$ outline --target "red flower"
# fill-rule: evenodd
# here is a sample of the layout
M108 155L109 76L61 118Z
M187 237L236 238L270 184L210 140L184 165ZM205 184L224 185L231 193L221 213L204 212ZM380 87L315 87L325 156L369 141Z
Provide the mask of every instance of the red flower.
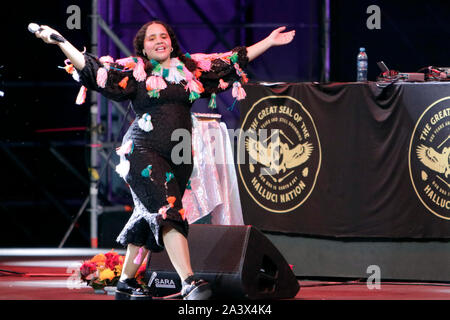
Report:
M85 261L80 268L80 274L82 279L84 279L97 270L96 265L96 263L88 261Z
M112 251L107 253L106 252L105 257L106 257L105 266L112 270L114 270L115 266L119 264L120 263L120 259L119 261L120 256L115 252Z
M145 285L145 281L144 280L146 268L146 263L143 263L138 270L135 277L136 277L136 279L141 285Z

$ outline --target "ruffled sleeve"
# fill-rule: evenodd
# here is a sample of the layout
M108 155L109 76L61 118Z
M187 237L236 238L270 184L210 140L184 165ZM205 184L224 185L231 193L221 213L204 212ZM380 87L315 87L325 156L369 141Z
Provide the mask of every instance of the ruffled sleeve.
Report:
M98 58L88 53L84 53L85 61L85 67L81 70L75 70L66 60L66 71L73 73L74 78L80 82L82 86L78 95L76 103L81 105L84 101L87 90L95 90L111 100L120 101L132 99L136 93L138 81L145 81L146 75L143 62L141 58L130 57L122 59L116 60L108 56Z
M201 83L202 83L204 90L201 97L211 97L210 108L215 108L215 95L231 88L233 97L240 100L245 98L245 92L241 85L248 81L246 74L243 70L248 64L247 50L246 47L237 47L228 52L216 54L192 54L190 57L196 61L201 73L198 78Z

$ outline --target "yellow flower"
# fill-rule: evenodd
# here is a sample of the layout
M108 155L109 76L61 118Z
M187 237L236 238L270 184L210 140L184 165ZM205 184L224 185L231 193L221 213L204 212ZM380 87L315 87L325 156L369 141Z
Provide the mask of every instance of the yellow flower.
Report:
M122 272L123 265L116 265L114 269L114 272L118 275L120 276Z
M112 280L114 279L116 275L115 275L114 271L113 271L108 268L104 268L106 269L100 270L99 276L99 280L105 280L107 279Z

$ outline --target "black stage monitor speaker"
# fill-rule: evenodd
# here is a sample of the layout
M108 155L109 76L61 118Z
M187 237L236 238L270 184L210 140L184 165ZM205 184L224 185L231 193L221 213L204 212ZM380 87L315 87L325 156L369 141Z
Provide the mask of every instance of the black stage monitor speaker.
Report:
M295 297L300 288L299 284L292 270L281 254L265 235L252 226L233 226L194 224L190 227L188 239L192 266L195 275L211 283L214 298L243 299L281 299ZM159 297L173 294L181 290L180 280L168 257L167 253L164 251L160 253L152 253L147 264L146 278L154 296Z

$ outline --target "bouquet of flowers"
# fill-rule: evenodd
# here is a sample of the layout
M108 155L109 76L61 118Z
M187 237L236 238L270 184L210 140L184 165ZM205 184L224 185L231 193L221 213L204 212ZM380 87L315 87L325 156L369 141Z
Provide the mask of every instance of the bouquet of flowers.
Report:
M101 290L108 286L116 286L122 272L124 257L112 250L105 254L99 253L91 259L83 262L79 270L80 279L95 290ZM139 269L136 275L136 278L139 283L143 285L143 280L145 273L146 266L144 262Z

